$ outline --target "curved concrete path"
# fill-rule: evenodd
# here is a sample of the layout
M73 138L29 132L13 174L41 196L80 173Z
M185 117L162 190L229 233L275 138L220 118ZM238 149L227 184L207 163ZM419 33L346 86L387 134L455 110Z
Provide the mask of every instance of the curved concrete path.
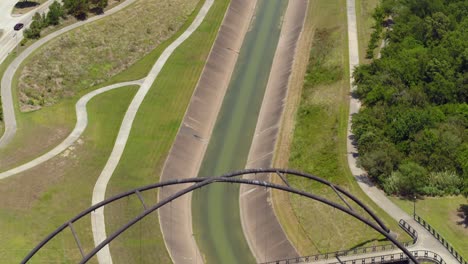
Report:
M81 21L54 32L38 40L21 53L8 67L3 76L1 82L1 88L0 92L3 110L3 114L5 129L4 133L0 139L0 148L4 147L15 135L17 127L11 85L16 71L26 58L47 42L56 37L71 30L81 26L103 18L113 14L121 10L137 0L126 0L126 1L111 9L102 15L95 16L85 21Z
M125 115L116 140L114 147L110 156L94 187L92 201L93 205L104 200L107 185L114 171L118 164L126 145L131 129L134 120L138 110L144 98L167 61L176 48L184 42L200 25L214 2L214 0L206 0L204 4L201 8L197 16L187 30L165 49L154 65L135 96L132 101ZM102 207L91 214L92 229L95 245L100 244L106 237L106 233L104 215L104 210ZM110 253L109 246L106 246L97 253L99 263L112 263L112 259Z
M11 169L7 171L0 173L0 180L4 179L39 165L54 157L62 152L72 145L81 135L87 126L88 122L88 118L86 108L87 103L93 98L98 95L111 90L122 87L126 86L135 85L142 85L143 79L141 80L119 83L107 86L93 91L80 98L75 107L76 111L77 121L75 127L68 137L53 149L31 161L17 167Z
M358 153L356 147L353 143L353 135L351 130L352 122L352 116L358 112L361 105L359 99L350 96L350 103L347 138L347 155L349 167L361 188L373 201L393 218L397 221L403 219L415 229L418 233L418 241L410 250L422 250L426 249L434 252L438 254L448 263L457 263L457 260L451 255L447 249L440 244L438 240L433 237L427 230L420 225L410 216L388 199L384 192L374 185L367 176L366 172L357 167L357 159ZM359 52L355 6L355 0L347 0L347 14L348 30L349 52L350 82L350 86L351 95L357 88L353 86L353 81L352 73L354 69L359 63Z

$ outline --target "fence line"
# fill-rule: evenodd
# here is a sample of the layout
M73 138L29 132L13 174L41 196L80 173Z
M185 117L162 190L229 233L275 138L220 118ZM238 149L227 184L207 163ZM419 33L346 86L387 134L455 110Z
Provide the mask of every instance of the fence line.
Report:
M413 216L415 220L427 230L453 255L457 260L460 264L468 264L468 260L463 259L463 257L455 250L451 244L449 244L447 240L441 235L428 223L421 217L415 213Z
M412 242L413 246L417 241L418 237L418 233L417 232L414 228L410 226L410 224L405 221L406 220L400 219L399 222L399 226L411 236L413 240Z
M388 263L394 261L400 261L409 260L408 256L402 253L394 253L392 254L387 254L378 256L358 258L350 260L339 260L340 255L339 257L333 256L336 258L336 262L330 262L327 264L365 264L384 263ZM414 251L411 251L411 254L421 260L428 261L439 264L448 264L438 254L431 251L425 250L418 250ZM294 259L280 260L267 263L271 264L289 264L305 262L307 261L302 261L301 262L302 258L296 258Z
M262 263L263 264L290 263L312 262L317 261L326 260L338 257L352 255L359 255L368 253L390 251L390 250L399 249L393 244L386 244L382 245L372 246L356 248L348 250L344 250L333 252L326 253L307 256L279 260ZM405 221L402 218L399 222L400 227L412 237L412 240L407 242L402 242L405 247L413 246L416 243L418 235L416 231Z

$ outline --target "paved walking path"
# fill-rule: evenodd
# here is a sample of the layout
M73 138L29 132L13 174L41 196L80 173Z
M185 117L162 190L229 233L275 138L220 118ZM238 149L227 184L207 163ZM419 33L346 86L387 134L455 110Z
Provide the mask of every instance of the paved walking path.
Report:
M440 244L438 240L433 237L427 230L420 225L409 215L389 200L383 191L377 188L370 180L367 176L366 172L357 167L357 159L358 153L352 139L353 135L351 131L352 121L352 116L359 111L361 104L357 98L351 96L350 103L347 138L347 151L348 163L351 171L363 191L379 206L398 222L401 218L413 227L418 233L418 241L410 250L424 249L432 251L440 255L448 263L457 263L456 259L449 253L447 249ZM349 58L351 93L357 88L353 86L352 72L359 63L359 52L356 19L355 4L355 0L347 0L348 37L349 45Z
M93 91L89 93L84 96L77 102L75 107L76 111L77 119L75 127L66 139L54 148L48 152L42 155L31 161L17 167L11 169L7 171L0 173L0 180L4 179L39 165L54 157L58 155L72 145L81 135L87 126L88 122L88 118L86 108L87 103L93 98L98 95L111 90L122 87L133 85L141 85L144 79L141 80L119 83L107 86Z
M1 88L0 92L1 96L3 111L3 116L5 127L4 133L0 139L0 148L4 147L15 135L17 127L12 92L12 81L17 70L26 58L47 42L56 37L71 30L81 26L106 17L115 13L126 7L137 0L126 0L126 1L107 11L102 15L95 16L87 20L78 22L54 32L38 40L16 57L14 61L9 65L2 78L1 83Z
M163 67L175 49L187 39L200 25L214 2L214 0L206 0L199 12L197 16L187 30L165 49L154 65L135 96L132 101L125 115L116 140L114 147L110 156L94 187L92 201L93 205L104 200L107 185L120 160L129 136L134 119L141 104L147 93ZM92 229L95 245L100 244L106 237L104 214L104 210L102 207L91 214ZM99 263L112 263L112 259L110 253L109 246L107 245L97 253Z

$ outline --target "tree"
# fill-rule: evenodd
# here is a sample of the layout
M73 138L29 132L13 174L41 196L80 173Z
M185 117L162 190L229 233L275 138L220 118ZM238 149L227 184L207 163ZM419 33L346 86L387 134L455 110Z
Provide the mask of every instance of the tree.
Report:
M34 39L40 38L41 29L43 28L43 22L42 17L37 11L33 17L33 20L29 28L24 30L23 34L25 38Z
M373 61L369 64L359 66L354 72L355 84L357 88L355 94L361 100L363 107L360 112L354 115L352 128L360 155L359 161L368 174L384 187L387 192L407 194L411 192L407 187L415 177L406 168L422 169L432 176L422 182L425 186L410 189L423 194L455 194L460 191L468 195L468 104L468 6L466 0L382 0L381 5L374 13L375 25L379 26L383 17L391 16L393 20L392 30L386 32L387 45L382 49L382 57ZM463 188L454 183L465 181ZM373 42L378 39L376 30ZM370 43L370 48L375 47L375 43Z
M103 9L108 6L108 0L90 0L92 5L93 5L97 12L98 13L103 13Z
M386 180L384 185L384 189L389 193L398 193L407 196L412 196L417 193L420 193L421 189L425 186L428 177L427 172L423 167L413 162L409 161L400 165L398 170L392 173L391 177Z
M63 17L65 13L62 5L56 1L55 1L50 5L49 10L49 11L47 14L47 20L48 24L53 25L58 25L61 17Z
M64 0L64 7L67 11L67 13L72 15L79 19L85 19L86 15L89 10L89 1L87 0Z

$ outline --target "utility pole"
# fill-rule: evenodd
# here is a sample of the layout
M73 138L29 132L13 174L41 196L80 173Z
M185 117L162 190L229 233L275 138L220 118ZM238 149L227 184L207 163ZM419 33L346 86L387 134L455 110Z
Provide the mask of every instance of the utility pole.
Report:
M415 207L416 201L416 195L414 195L413 200L413 218L416 218L416 205Z

